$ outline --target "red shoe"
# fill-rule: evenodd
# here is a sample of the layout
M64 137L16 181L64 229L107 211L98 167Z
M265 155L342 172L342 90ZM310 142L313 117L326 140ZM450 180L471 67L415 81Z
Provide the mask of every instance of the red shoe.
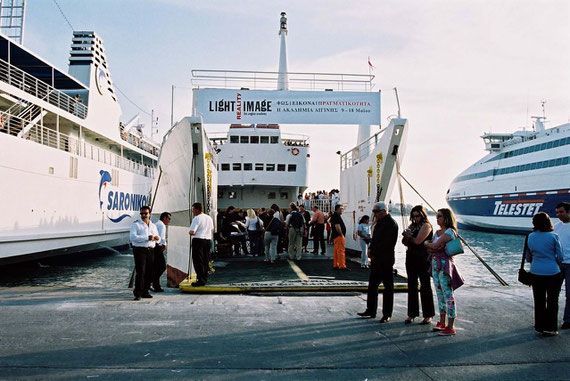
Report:
M442 331L446 328L444 323L438 322L437 322L436 326L433 327L433 331Z
M438 331L438 335L445 336L455 335L456 334L456 330L452 328L447 327L439 332Z

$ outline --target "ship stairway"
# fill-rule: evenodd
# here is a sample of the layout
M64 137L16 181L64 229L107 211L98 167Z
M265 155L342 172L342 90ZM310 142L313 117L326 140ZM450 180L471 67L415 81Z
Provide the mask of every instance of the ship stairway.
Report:
M34 104L31 104L18 114L17 117L20 120L23 127L21 131L17 135L17 137L21 138L25 136L35 124L39 122L48 112L38 106Z

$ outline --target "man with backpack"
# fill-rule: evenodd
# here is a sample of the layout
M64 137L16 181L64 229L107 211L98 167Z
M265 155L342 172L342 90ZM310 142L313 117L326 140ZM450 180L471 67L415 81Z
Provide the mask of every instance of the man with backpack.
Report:
M302 241L305 221L303 215L299 212L297 207L295 203L290 203L290 212L287 217L285 223L287 227L288 231L288 238L289 242L288 249L288 255L291 260L298 260L302 259Z

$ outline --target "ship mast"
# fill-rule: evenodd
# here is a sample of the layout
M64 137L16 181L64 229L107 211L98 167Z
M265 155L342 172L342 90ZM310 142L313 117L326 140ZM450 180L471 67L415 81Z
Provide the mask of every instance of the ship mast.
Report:
M287 25L287 18L285 12L281 12L280 25L279 36L280 34L280 49L278 81L278 86L277 90L288 90L288 80L287 49L286 45Z

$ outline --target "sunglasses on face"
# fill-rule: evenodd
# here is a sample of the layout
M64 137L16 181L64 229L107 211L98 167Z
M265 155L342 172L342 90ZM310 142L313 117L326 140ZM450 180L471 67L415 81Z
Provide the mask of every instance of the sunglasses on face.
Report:
M146 212L141 212L140 215L147 215L150 213Z

